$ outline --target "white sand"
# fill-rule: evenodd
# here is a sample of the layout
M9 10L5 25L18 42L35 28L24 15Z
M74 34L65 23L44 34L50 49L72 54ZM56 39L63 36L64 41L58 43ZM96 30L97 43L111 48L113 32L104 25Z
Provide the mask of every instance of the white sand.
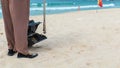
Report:
M6 55L7 53L7 43L6 43L4 30L2 20L0 21L0 68L120 68L120 9L107 9L103 10L98 10L97 14L95 10L89 11L82 11L74 12L59 14L48 15L47 18L47 32L46 37L47 35L48 39L35 45L34 47L30 49L30 51L39 53L39 55L37 58L33 59L17 59L16 57L17 55L10 57ZM38 21L42 20L42 16L34 16L30 18ZM42 33L42 25L40 25L37 31L37 32ZM3 34L2 36L1 34L2 32Z

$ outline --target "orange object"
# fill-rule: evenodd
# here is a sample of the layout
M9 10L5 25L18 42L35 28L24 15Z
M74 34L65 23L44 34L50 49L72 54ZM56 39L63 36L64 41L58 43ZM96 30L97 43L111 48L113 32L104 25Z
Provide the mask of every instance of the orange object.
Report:
M103 6L102 0L98 0L98 4L100 7L104 7Z

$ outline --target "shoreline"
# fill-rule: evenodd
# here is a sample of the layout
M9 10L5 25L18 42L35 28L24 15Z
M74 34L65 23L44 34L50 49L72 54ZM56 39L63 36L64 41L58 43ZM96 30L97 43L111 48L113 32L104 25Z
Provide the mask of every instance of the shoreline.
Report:
M10 57L6 55L7 51L7 45L5 37L4 28L4 26L1 19L0 22L0 33L3 33L2 35L0 34L0 67L5 68L18 68L19 65L22 68L68 68L114 68L119 68L120 66L120 54L119 56L120 50L120 18L119 13L120 15L120 9L105 9L103 10L98 10L96 13L96 10L84 11L79 11L66 13L58 14L47 15L46 20L47 30L47 34L45 35L49 38L48 39L38 43L33 46L35 47L30 48L30 51L35 52L36 52L40 55L37 58L33 59L17 59L16 57L17 55ZM43 21L42 15L40 16L30 16L30 19L34 19L36 21ZM37 30L38 33L42 33L42 24L40 24ZM11 62L12 60L12 64Z
M77 9L75 10L64 11L52 13L47 14L47 15L60 14L73 12L84 11L89 11L100 10L113 9L119 9L120 7L116 8L118 7L114 8L116 7L110 8L104 8L100 9L102 8L96 9L85 9L83 10L82 8L82 11L78 5L78 11ZM39 15L34 14L36 15L33 14L29 16L42 16L41 12ZM1 15L0 18L1 19L2 19Z

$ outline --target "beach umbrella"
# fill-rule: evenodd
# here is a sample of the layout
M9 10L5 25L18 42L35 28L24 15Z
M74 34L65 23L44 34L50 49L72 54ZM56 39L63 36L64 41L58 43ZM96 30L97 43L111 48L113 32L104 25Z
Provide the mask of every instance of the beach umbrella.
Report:
M43 0L43 32L45 35L46 31L46 0Z

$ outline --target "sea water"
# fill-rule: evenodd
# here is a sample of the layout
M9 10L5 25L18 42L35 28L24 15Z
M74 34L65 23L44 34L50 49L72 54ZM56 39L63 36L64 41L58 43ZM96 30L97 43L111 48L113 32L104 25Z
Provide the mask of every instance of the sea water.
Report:
M97 0L46 0L46 14L52 14L63 13L67 12L76 11L81 10L79 11L86 10L96 10L100 9L113 8L120 8L120 0L103 0L103 8L100 8L97 4ZM42 15L43 13L43 0L30 0L30 14L31 16L36 15ZM0 8L0 18L2 18L2 14L1 5Z

